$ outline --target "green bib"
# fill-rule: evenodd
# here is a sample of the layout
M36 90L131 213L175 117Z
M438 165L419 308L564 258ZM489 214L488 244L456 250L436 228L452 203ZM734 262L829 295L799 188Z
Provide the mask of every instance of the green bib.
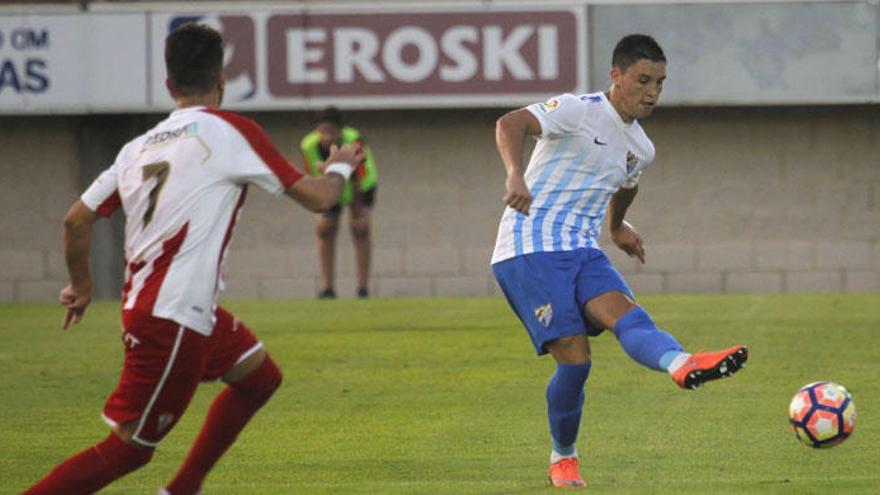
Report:
M358 143L362 145L365 158L356 171L360 189L363 193L375 187L377 180L377 172L375 162L371 150L358 130L344 125L341 131L337 146L354 143ZM316 165L325 160L320 148L320 140L317 131L312 131L302 138L300 145L301 150L307 161L305 166L309 174L316 176L320 175ZM353 197L352 184L350 180L345 183L345 188L338 202L343 205L351 204Z

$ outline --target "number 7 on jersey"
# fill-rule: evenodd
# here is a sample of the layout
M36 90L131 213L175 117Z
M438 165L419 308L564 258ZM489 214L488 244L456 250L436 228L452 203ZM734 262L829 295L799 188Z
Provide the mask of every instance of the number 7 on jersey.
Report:
M142 167L142 180L145 181L155 176L157 180L156 183L149 193L149 202L148 207L144 215L143 222L144 228L148 225L153 216L158 197L166 181L170 171L170 163L166 161L161 161L148 164Z

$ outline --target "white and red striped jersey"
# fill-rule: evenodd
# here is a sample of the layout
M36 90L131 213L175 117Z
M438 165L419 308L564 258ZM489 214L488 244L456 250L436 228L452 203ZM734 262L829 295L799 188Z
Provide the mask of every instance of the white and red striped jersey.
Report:
M278 196L304 175L281 155L258 125L251 120L233 113L200 107L190 107L177 110L151 130L125 145L112 165L97 178L81 197L84 204L100 215L109 216L121 205L126 215L125 243L126 279L122 297L123 309L145 311L157 317L171 320L209 336L214 326L216 300L223 289L221 269L237 218L246 197L248 184L255 184Z

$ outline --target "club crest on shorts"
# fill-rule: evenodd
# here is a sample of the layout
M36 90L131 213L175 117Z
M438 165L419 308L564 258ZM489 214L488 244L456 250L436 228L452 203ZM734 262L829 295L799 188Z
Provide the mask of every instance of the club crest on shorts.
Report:
M544 327L549 327L551 320L552 320L553 312L551 303L548 303L537 308L534 312L537 319Z
M166 413L159 416L157 423L157 431L161 432L168 428L172 423L174 419L174 415Z

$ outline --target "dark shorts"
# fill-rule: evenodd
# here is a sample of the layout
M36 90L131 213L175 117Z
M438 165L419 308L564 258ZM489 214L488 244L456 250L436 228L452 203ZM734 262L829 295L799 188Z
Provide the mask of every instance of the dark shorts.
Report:
M159 443L183 415L200 382L218 380L239 362L262 348L262 344L243 323L219 306L216 312L216 324L210 337L200 334L173 321L154 317L147 313L136 311L123 311L124 332L122 338L125 350L124 363L119 383L106 402L103 412L103 419L114 428L132 421L137 421L137 427L132 439L139 444L152 447Z
M527 330L538 355L547 354L546 343L565 336L584 334L596 336L605 330L591 326L584 313L584 306L588 301L607 292L619 291L633 298L630 288L602 251L594 248L587 248L570 251L540 252L522 255L496 263L492 267L495 276L510 305Z
M353 201L355 203L372 208L375 203L377 186L373 186L370 190L355 195ZM335 206L321 213L325 216L334 218L339 216L341 214L343 206L338 202Z

